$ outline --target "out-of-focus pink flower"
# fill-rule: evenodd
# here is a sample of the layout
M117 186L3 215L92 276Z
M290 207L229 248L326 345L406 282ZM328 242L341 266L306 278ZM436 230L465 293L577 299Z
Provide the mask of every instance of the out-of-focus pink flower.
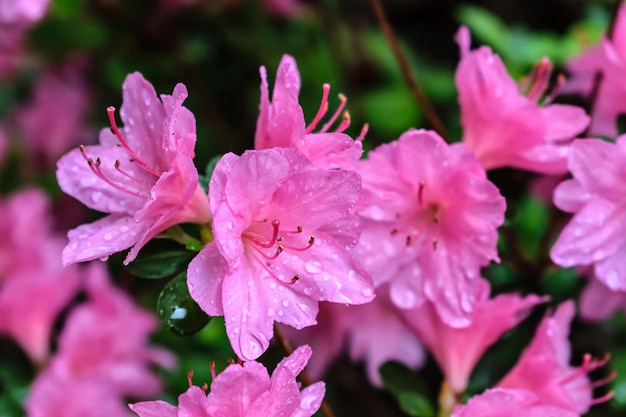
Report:
M489 390L482 394L472 397L467 404L457 406L452 413L452 417L579 417L580 415L573 411L545 404L541 399L531 391L504 389L497 388Z
M145 397L159 394L162 384L150 367L154 364L169 367L174 365L175 359L168 351L148 346L149 333L156 328L157 322L154 317L136 307L130 298L110 283L104 265L95 262L85 268L88 301L73 310L66 322L58 342L58 350L46 369L37 377L26 401L26 409L31 416L50 416L79 417L87 408L98 404L98 416L111 412L113 416L124 415L120 406L126 396ZM97 392L101 400L93 402Z
M377 283L390 282L391 298L398 307L408 309L417 307L426 300L432 301L443 320L451 326L462 327L470 324L470 318L480 290L480 268L488 264L490 260L498 260L496 245L498 227L504 221L505 201L494 184L487 179L485 171L465 144L448 145L435 132L411 129L394 142L382 145L369 153L367 160L359 162L358 169L363 181L364 195L359 213L364 219L362 236L355 251Z
M48 201L44 193L35 189L28 189L19 192L0 202L0 234L4 237L0 243L0 332L14 338L23 348L34 362L41 364L45 362L49 353L50 335L57 316L78 290L79 278L77 271L71 268L63 270L60 259L64 240L50 231L51 218Z
M29 28L43 17L48 7L50 0L0 0L0 79L11 76L18 68L22 62L24 57L24 42L26 34Z
M301 5L299 0L261 0L261 2L264 6L269 12L278 16L288 17L292 17L296 15L299 10Z
M74 62L52 71L43 74L34 87L34 93L31 101L17 110L15 117L20 135L29 151L48 166L73 147L86 142L92 132L86 126L86 116L89 109L90 95L82 72L84 69L82 63Z
M591 405L603 401L602 399L593 399L593 386L586 374L604 365L607 361L595 361L587 354L582 365L574 367L569 364L571 354L571 350L568 339L570 323L575 313L574 304L571 300L560 305L553 315L545 318L540 324L530 345L523 353L515 367L506 375L498 385L499 388L528 390L536 394L542 404L555 406L581 414L585 414Z
M279 363L270 377L266 369L262 364L252 361L241 364L232 364L214 378L208 396L200 387L192 386L184 393L180 395L178 408L163 401L142 402L129 405L134 412L141 417L210 417L214 416L247 417L259 416L268 417L310 417L319 409L325 393L325 385L322 381L311 385L300 391L300 386L295 378L304 368L311 354L311 349L307 346L301 346Z
M28 26L42 19L48 8L50 0L0 0L0 23L7 24L12 24Z
M8 281L2 284L0 291L0 332L9 336L19 343L33 361L38 364L43 364L48 358L52 328L60 313L68 304L79 288L79 275L77 270L72 268L62 271L38 270L26 267L24 271L12 275ZM60 265L61 246L57 253Z
M80 147L67 154L58 161L57 178L62 190L92 209L111 214L93 223L79 226L68 233L69 243L63 252L64 265L98 258L105 259L111 254L133 247L123 263L128 264L136 257L137 253L149 240L168 228L179 223L206 223L210 221L210 210L207 197L198 182L198 174L193 162L196 137L194 115L182 105L188 94L184 84L178 84L171 95L162 95L160 100L151 84L138 73L132 73L124 81L121 117L125 124L123 129L117 129L112 106L108 110L113 132L107 128L100 132L100 145Z
M300 86L300 76L294 58L288 55L284 55L278 69L271 102L270 103L266 71L265 67L260 68L261 80L261 102L255 138L255 149L263 149L276 147L295 148L308 158L316 166L322 168L335 168L339 167L349 169L358 161L362 153L361 136L356 141L342 131L348 128L350 119L347 112L343 112L343 120L334 132L327 132L342 112L346 102L346 98L340 94L341 104L327 123L323 125L318 133L313 131L328 109L328 97L330 89L328 84L324 84L322 101L319 111L309 126L306 126L303 111L298 101Z
M234 350L241 359L254 360L267 349L275 321L299 328L315 324L319 300L350 304L359 304L371 301L374 296L371 280L348 251L357 243L360 230L360 221L352 212L360 192L360 180L356 172L315 169L307 159L292 149L277 148L258 151L247 151L241 157L226 153L218 163L212 176L209 191L215 241L206 246L190 264L188 270L188 283L191 296L208 315L225 317L227 333Z
M299 330L282 327L281 332L296 345L305 343L312 345L314 354L307 368L308 375L316 379L321 378L329 366L342 352L345 346L352 361L365 361L367 374L371 383L381 387L382 383L379 368L388 361L397 361L415 370L423 364L425 357L422 345L413 332L404 321L399 310L389 299L388 286L385 285L376 289L376 297L371 303L355 306L346 306L339 304L321 303L316 325Z
M606 36L602 37L600 46L592 47L579 56L573 59L568 63L567 68L571 74L571 78L566 85L564 91L578 93L589 97L592 93L595 78L597 73L603 74L594 100L593 110L589 130L590 134L614 137L618 135L617 119L620 114L626 113L626 5L621 4L617 14L612 35L610 39Z
M570 140L589 125L589 118L582 109L571 105L549 104L555 94L554 92L544 100L542 98L548 86L552 66L547 59L542 60L529 77L527 91L524 95L508 74L500 58L486 46L470 51L470 35L467 27L462 27L456 37L461 49L461 59L456 74L456 83L459 93L462 123L464 131L463 140L474 152L485 169L511 167L549 174L559 174L567 172L567 154Z
M416 333L420 340L426 345L437 361L443 371L446 381L454 394L462 394L466 388L469 378L474 367L488 347L494 343L506 332L513 328L526 316L530 309L546 299L532 295L524 298L513 294L503 294L489 300L489 286L486 281L481 281L481 292L470 319L472 323L466 328L455 328L451 327L441 320L434 306L430 301L415 309L404 312L406 321Z
M599 280L590 277L589 281L581 296L579 309L581 317L590 321L599 321L607 318L616 312L620 310L626 313L626 291L618 291L612 290Z
M552 260L558 265L566 267L588 265L593 265L595 277L612 290L626 291L626 212L624 204L626 203L626 185L624 181L626 174L626 136L621 136L615 144L596 139L575 140L572 146L569 158L569 167L574 179L565 181L556 188L554 199L555 203L561 210L575 214L557 239L551 251Z

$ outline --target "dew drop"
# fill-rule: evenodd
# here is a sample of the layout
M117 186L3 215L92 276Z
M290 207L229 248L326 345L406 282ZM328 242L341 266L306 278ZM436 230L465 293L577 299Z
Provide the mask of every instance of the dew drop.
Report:
M305 271L311 274L317 274L322 272L321 264L319 261L313 260L308 260L304 265L304 267Z
M107 241L111 241L113 239L113 235L110 233L106 233L103 237L104 240Z
M103 194L101 193L103 192L96 191L91 194L91 198L94 203L96 203L100 200L101 200Z
M331 259L336 260L340 259L339 258L339 254L337 253L332 253L331 255Z
M281 304L282 304L282 306L286 308L289 307L290 304L288 300L283 300Z
M278 316L282 317L284 314L283 310L278 310L278 313L277 311Z
M369 288L364 288L361 292L362 295L366 297L370 297L374 294L373 293L372 289L368 287Z

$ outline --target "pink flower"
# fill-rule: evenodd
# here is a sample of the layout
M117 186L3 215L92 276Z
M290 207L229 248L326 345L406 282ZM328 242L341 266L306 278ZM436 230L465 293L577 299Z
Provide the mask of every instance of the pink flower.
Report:
M539 105L549 83L551 65L547 59L542 60L529 77L527 94L523 96L518 86L508 74L500 58L486 46L470 51L470 35L467 27L461 27L456 37L461 49L461 59L456 74L456 83L459 93L462 123L464 131L463 140L475 153L486 170L508 166L548 174L558 174L567 172L566 164L569 142L575 135L583 131L589 123L589 118L582 109L574 106L555 104L547 105L557 93L552 93Z
M546 317L540 324L530 345L523 353L515 367L508 373L498 385L499 388L528 390L536 394L543 404L557 407L575 412L579 414L585 414L589 409L591 405L604 401L604 398L592 399L594 385L599 384L592 384L586 374L604 365L606 361L594 361L590 355L586 355L583 364L578 367L574 367L569 364L571 353L571 349L568 341L569 325L575 313L573 301L569 301L560 305L553 316Z
M28 415L35 417L51 417L112 416L116 417L126 415L121 405L127 396L144 397L158 394L161 389L161 382L151 369L154 364L170 367L175 363L169 352L147 345L149 333L156 328L157 322L154 317L136 307L131 299L109 282L104 265L95 262L86 268L86 289L88 301L72 311L65 324L58 342L57 354L34 382L25 403Z
M376 289L376 297L371 303L355 306L347 306L329 303L321 303L316 325L299 330L288 328L281 328L281 332L296 345L306 343L312 345L314 353L306 371L312 378L320 378L345 347L351 359L356 362L365 361L367 374L371 383L377 386L382 386L382 379L378 369L388 361L397 361L415 370L423 365L425 358L423 346L404 320L399 310L389 299L388 286L383 286Z
M108 110L113 132L106 129L100 132L100 145L82 147L67 154L58 161L57 178L63 191L77 199L90 208L111 214L93 223L80 226L68 233L70 242L63 252L64 265L98 258L105 259L111 254L132 247L124 263L131 262L146 242L171 226L181 223L206 223L211 220L207 197L199 184L197 171L193 163L195 140L195 120L191 112L181 105L187 95L185 86L178 83L171 96L162 94L160 102L151 84L138 73L132 73L126 79L123 86L124 103L121 110L121 117L126 126L118 131L114 118L114 110L111 106Z
M311 349L307 346L301 346L278 364L271 377L263 365L254 361L241 364L231 364L223 372L213 379L208 395L199 387L190 385L189 389L179 397L178 408L163 401L142 402L128 405L140 417L264 417L311 417L320 407L325 391L324 382L318 382L300 391L300 384L294 379L304 368L311 354Z
M618 291L612 290L600 281L592 277L581 295L580 304L580 314L582 318L591 321L599 321L609 317L619 310L626 312L626 291Z
M263 149L277 147L295 148L308 158L316 166L322 168L335 168L339 167L348 169L353 166L362 154L362 136L354 140L342 132L348 128L350 119L348 113L344 112L343 120L335 132L327 132L330 127L341 113L346 103L346 98L340 94L341 104L334 114L318 133L312 133L315 128L328 109L328 97L330 89L328 84L324 84L322 101L319 111L310 125L306 126L303 111L298 102L298 98L300 87L300 77L294 58L288 55L284 55L278 69L271 103L269 97L266 70L264 66L260 68L261 80L261 98L260 109L255 138L255 149Z
M318 309L318 301L359 304L371 301L374 296L370 278L348 252L357 242L360 230L359 219L351 213L360 193L360 180L357 174L348 171L315 169L308 160L292 149L277 148L258 151L247 151L241 157L228 153L219 161L211 178L209 194L213 216L213 230L215 241L206 246L190 264L188 270L188 283L191 296L208 315L225 317L227 333L236 354L246 360L254 360L266 350L273 333L273 322L280 322L299 329L314 324Z
M489 284L485 281L481 281L481 291L470 318L471 323L468 327L460 328L451 327L441 320L433 303L428 302L415 309L406 311L404 315L406 321L416 333L419 338L428 348L433 355L443 371L447 383L454 394L460 394L465 391L471 373L484 352L506 332L512 329L524 318L530 309L546 299L532 295L524 298L513 294L503 294L489 300Z
M454 410L451 417L579 417L578 413L565 409L549 405L542 402L540 397L530 391L505 389L497 388L489 390L482 394L471 398L467 404L457 406Z
M50 0L0 0L0 23L9 24L29 25L42 19L48 8Z
M590 48L582 54L569 62L567 66L572 76L566 87L566 91L578 93L587 96L591 96L595 80L596 74L601 73L602 77L595 97L589 133L595 135L605 135L613 138L618 135L617 119L620 114L626 113L626 83L624 79L626 72L626 7L623 3L619 8L614 25L613 33L610 40L607 36L603 37L599 46Z
M57 69L43 74L34 87L33 97L30 102L18 109L15 117L17 122L21 137L29 151L37 156L34 160L43 159L46 165L56 160L73 147L84 141L92 133L86 126L86 116L89 109L90 95L82 72L84 69L80 62L73 62Z
M626 291L626 212L624 204L626 200L626 186L623 180L626 175L626 137L622 136L614 144L602 140L594 139L577 140L573 143L569 159L569 167L574 179L565 181L556 188L554 198L555 204L561 209L575 214L560 235L551 250L552 260L557 264L564 267L583 265L593 265L595 277L612 290Z
M0 332L13 338L20 344L34 362L40 365L44 363L48 357L51 332L57 317L78 290L80 276L75 268L62 269L60 257L63 246L62 238L53 234L49 228L52 222L47 196L37 189L28 189L19 192L0 202L0 232L4 238L0 243Z
M43 364L47 360L49 353L50 340L53 327L61 311L66 307L77 292L79 287L79 274L74 268L63 271L36 270L26 267L24 272L14 274L8 282L2 284L0 291L0 334L7 334L19 343L33 361L38 364ZM59 266L61 248L59 248Z
M1 123L0 126L0 166L2 165L8 152L9 148L9 141L4 127ZM1 74L1 69L0 72Z
M392 301L400 308L409 309L417 307L426 300L432 301L443 320L453 327L467 326L479 293L480 268L497 259L497 227L504 221L505 201L469 149L463 144L448 145L434 132L411 129L394 142L382 145L369 153L368 159L359 163L358 170L362 177L364 190L363 206L359 212L364 219L363 232L356 253L378 284L389 281Z

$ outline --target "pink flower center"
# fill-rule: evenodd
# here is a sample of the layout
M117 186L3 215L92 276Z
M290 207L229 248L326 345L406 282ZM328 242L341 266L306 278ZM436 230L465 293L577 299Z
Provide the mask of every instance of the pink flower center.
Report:
M422 181L419 185L417 199L417 211L407 216L399 214L395 215L398 220L396 226L389 232L393 236L405 237L406 246L411 246L419 237L424 236L432 239L433 250L436 250L439 239L440 229L441 205L435 201L426 202L424 198L424 191L426 184Z
M111 186L125 193L142 198L150 198L148 190L155 184L132 175L122 167L122 163L119 159L114 161L113 165L114 171L107 169L106 173L102 165L102 159L97 156L95 160L91 157L87 157L85 148L82 144L79 148L82 155L92 172L99 178ZM114 114L116 109L111 106L107 108L108 115L111 125L111 129L119 141L118 146L126 150L129 156L129 162L137 165L149 174L155 177L154 182L160 177L159 171L153 167L140 157L136 151L134 151L123 137L116 124Z
M535 64L531 72L528 77L522 79L519 83L520 90L525 96L531 100L544 105L551 103L554 98L559 94L565 82L565 77L561 74L557 77L557 81L552 90L546 95L550 83L550 79L553 71L553 67L550 61L546 58L542 58L539 62Z
M312 248L316 237L310 235L306 241L302 226L297 226L293 229L287 228L281 228L281 222L277 219L270 221L266 219L261 221L254 221L249 229L243 232L242 237L248 253L273 277L283 284L292 284L299 280L299 275L295 275L288 281L286 281L275 274L272 268L272 262L280 256L284 251L302 252Z

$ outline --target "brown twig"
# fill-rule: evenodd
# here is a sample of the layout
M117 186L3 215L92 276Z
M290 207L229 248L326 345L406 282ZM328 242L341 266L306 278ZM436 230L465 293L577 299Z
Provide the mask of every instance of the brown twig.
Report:
M419 105L425 113L427 119L435 131L443 138L448 141L448 136L445 128L428 99L425 95L399 43L394 31L387 18L380 0L370 0L371 5L383 30L401 70L402 73L414 96Z
M274 326L274 333L277 340L284 351L289 355L293 354L293 349L291 345L287 339L283 335L279 330L278 326ZM324 398L320 407L322 411L326 417L336 417L333 411L330 406ZM312 385L312 381L304 369L300 374L299 378L304 385L304 386L308 386Z

